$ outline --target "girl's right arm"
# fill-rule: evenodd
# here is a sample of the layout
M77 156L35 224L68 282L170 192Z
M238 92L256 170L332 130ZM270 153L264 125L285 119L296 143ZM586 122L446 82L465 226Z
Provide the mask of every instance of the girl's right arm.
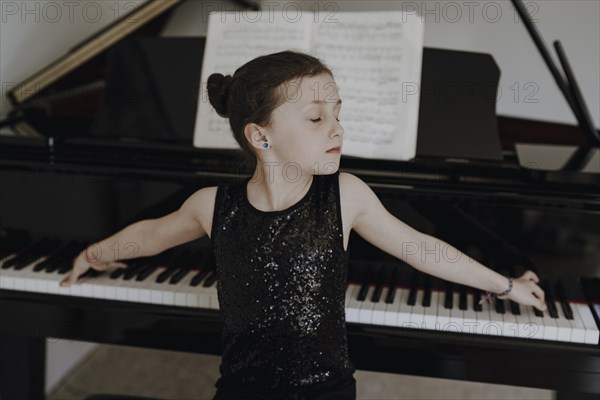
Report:
M133 223L111 236L84 249L73 261L73 268L60 285L65 287L77 282L78 277L85 273L90 267L99 271L103 271L113 267L124 268L128 265L117 261L133 258L152 256L178 245L200 238L207 234L206 228L208 211L206 205L211 203L211 196L214 202L216 187L207 187L199 190L187 199L179 209L161 218L144 220Z

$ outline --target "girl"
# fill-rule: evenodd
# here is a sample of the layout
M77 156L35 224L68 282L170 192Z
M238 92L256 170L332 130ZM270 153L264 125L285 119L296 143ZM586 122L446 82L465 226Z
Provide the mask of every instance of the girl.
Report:
M338 171L344 132L339 119L341 100L331 71L316 58L299 52L285 51L256 58L240 68L231 77L212 73L207 82L209 100L220 116L228 118L235 138L252 164L253 175L239 183L202 188L187 199L179 210L158 219L141 221L90 247L75 259L73 268L63 285L73 284L90 267L99 270L125 265L106 258L107 251L96 253L96 249L107 250L112 243L138 242L138 257L153 255L206 235L210 237L216 262L220 311L224 322L222 361L215 399L243 398L262 399L292 398L331 399L356 399L354 367L349 357L345 330L344 309L348 256L347 246L351 229L382 250L405 261L419 270L446 280L478 288L541 310L545 309L544 296L534 272L528 271L514 281L464 257L447 262L438 258L402 254L403 243L420 244L422 249L433 249L443 241L412 229L388 212L368 185L355 176Z

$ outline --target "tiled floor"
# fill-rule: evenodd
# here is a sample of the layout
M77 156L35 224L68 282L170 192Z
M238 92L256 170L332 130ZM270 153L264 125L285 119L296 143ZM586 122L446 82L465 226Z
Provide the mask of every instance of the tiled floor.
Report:
M220 357L214 356L107 345L101 345L68 376L63 380L49 397L49 400L79 400L92 393L108 393L147 396L161 399L194 400L211 399L215 392L214 384L218 378ZM555 398L552 391L509 386L497 385L361 371L356 372L358 399L458 399L530 399L549 400Z

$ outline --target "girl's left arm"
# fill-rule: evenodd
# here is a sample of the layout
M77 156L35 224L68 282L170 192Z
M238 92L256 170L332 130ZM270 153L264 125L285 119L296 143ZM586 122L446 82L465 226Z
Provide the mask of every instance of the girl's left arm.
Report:
M407 263L418 270L445 280L466 285L494 293L500 293L508 289L508 278L482 265L443 240L418 231L398 219L387 211L377 196L367 184L353 175L346 173L340 173L340 181L344 192L353 194L346 197L354 211L351 226L361 237L385 252ZM537 284L540 280L533 271L528 270L520 277L514 279L513 287L509 294L499 298L512 300L525 305L530 305L542 310L546 310L544 292Z

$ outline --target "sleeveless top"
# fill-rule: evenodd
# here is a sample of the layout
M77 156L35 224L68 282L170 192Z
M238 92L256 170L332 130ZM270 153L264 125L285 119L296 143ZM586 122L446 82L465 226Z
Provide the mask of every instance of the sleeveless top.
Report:
M349 358L345 324L345 296L349 255L344 249L339 186L339 172L329 175L314 175L310 189L300 201L285 210L269 212L258 210L248 202L247 191L248 178L238 183L219 185L216 196L211 239L216 265L218 298L223 322L221 376L215 385L217 388L244 387L275 393L284 393L324 384L354 373L355 367Z

